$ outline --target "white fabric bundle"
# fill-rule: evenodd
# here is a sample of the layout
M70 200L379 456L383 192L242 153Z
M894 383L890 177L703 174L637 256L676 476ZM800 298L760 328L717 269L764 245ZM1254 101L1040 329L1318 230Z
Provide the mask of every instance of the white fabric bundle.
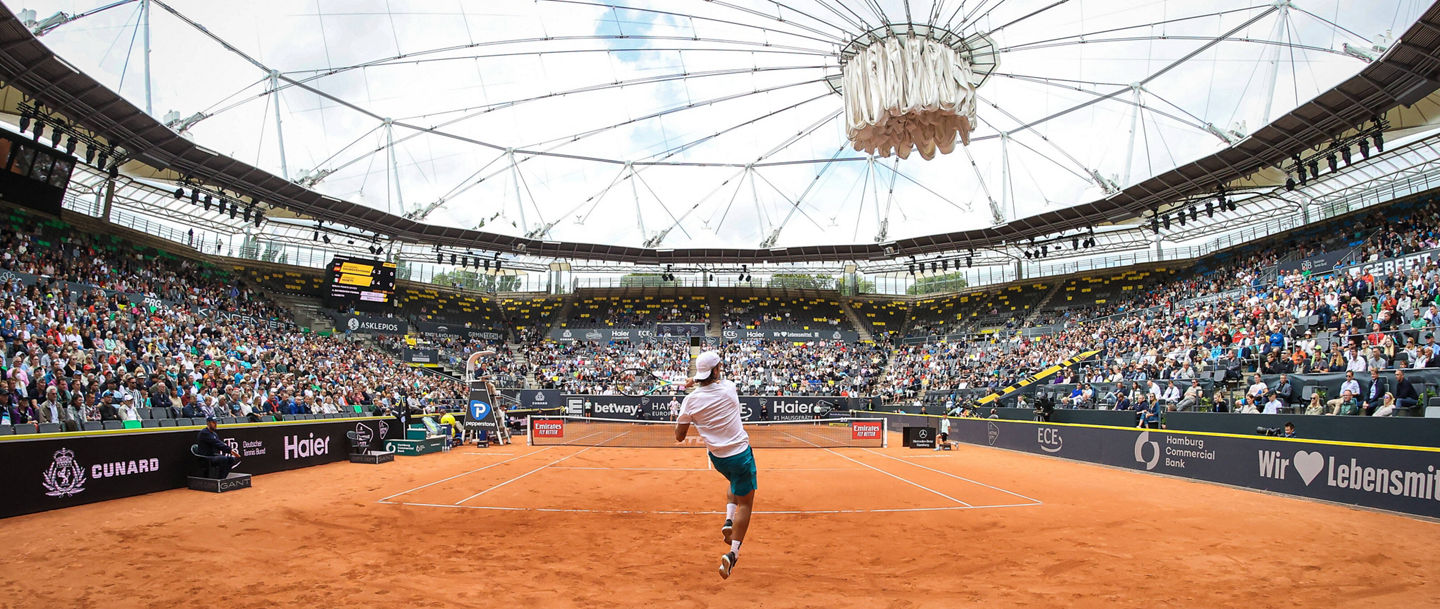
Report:
M969 135L976 124L976 95L971 66L954 49L929 39L909 37L892 37L859 51L843 68L842 90L844 98L847 134L855 149L884 157L894 154L906 159L914 147L924 159L932 159L937 151L948 154L954 150L956 137L968 145Z

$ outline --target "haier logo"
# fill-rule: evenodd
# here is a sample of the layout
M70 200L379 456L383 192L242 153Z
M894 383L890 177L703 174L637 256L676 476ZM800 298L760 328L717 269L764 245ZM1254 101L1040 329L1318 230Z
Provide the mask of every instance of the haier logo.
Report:
M1057 453L1061 451L1063 447L1063 441L1059 428L1040 427L1037 431L1037 440L1041 449L1046 452L1051 453Z
M316 438L312 432L307 438L302 439L297 436L284 436L283 441L283 456L285 460L315 457L329 454L329 436Z

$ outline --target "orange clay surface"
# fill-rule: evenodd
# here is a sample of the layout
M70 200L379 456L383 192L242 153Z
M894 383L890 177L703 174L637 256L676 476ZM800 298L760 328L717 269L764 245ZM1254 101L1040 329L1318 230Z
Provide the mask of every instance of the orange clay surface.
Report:
M725 483L700 450L501 446L398 459L380 466L340 463L255 477L254 488L221 495L179 490L0 520L0 607L485 607L1044 607L1432 607L1440 605L1440 523L980 447L964 446L949 454L900 448L897 433L888 449L758 450L757 512L732 579L722 582L717 573Z

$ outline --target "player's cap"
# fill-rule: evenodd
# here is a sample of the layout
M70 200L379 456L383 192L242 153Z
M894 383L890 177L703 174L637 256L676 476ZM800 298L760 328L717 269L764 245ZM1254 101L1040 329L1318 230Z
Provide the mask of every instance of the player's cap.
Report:
M218 422L217 418L213 416L207 416L205 419L206 422Z
M705 380L709 379L713 368L721 362L721 358L718 352L714 351L707 351L700 354L696 362L696 380Z

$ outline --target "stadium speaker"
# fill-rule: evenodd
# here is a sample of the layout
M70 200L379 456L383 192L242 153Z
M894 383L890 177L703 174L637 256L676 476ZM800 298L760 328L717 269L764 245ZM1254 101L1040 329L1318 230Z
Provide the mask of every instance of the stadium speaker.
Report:
M73 155L75 151L77 145L77 141L75 137L71 136L66 139L65 148L66 154Z
M1287 175L1287 178L1285 184L1285 189L1288 191L1293 191L1296 186L1296 182L1293 177Z
M496 272L498 273L501 269L501 261L499 260L495 260L494 263L494 267Z
M1319 173L1319 168L1318 161L1312 158L1308 164L1311 179L1318 179Z
M1206 210L1207 218L1214 218L1214 206L1213 202L1207 201L1205 206Z
M1352 154L1348 144L1340 149L1341 159L1348 168L1352 163Z
M210 209L212 201L212 196L208 194L204 197L203 203L203 207L204 211L208 213Z
M37 122L33 135L36 141L38 141L42 138L44 133L45 127L44 123Z
M938 262L932 261L930 265L932 274L933 273L938 273L939 269L939 265Z
M183 188L175 188L174 195L175 199L184 199L184 193Z
M908 269L908 272L911 276L915 274L915 266L913 263L907 265ZM1025 252L1028 259L1029 257L1029 252Z
M1337 157L1335 153L1331 152L1326 157L1328 167L1331 172L1338 171L1338 161Z
M1171 230L1171 221L1170 216L1166 215L1163 220L1163 226L1166 231Z
M1194 221L1198 220L1198 208L1192 205L1189 210L1190 216L1190 220Z
M453 265L457 264L457 255L453 253L451 254L450 255L450 264Z
M1377 132L1373 137L1373 141L1374 147L1377 153L1383 153L1384 149L1384 140L1383 133Z
M85 163L88 164L93 165L96 152L94 145L87 145L85 153Z
M1078 236L1074 236L1076 237L1072 237L1072 250L1079 250L1079 240Z
M27 112L23 112L20 118L18 125L20 134L24 134L27 130L32 120L30 114Z
M972 257L967 256L966 261L966 267L969 268L973 266L973 261Z
M51 147L57 148L59 147L62 134L58 126L53 129L51 136Z
M491 263L490 260L485 260L483 266L484 266L484 270L489 271L491 267Z
M1153 215L1152 211L1152 231L1156 233L1160 232L1160 225L1158 215Z
M1187 221L1187 217L1183 210L1177 214L1178 218L1178 224L1184 227Z
M1370 144L1368 140L1361 138L1358 143L1360 148L1361 154L1364 159L1369 159L1370 155Z
M192 205L199 205L199 190L192 190L190 194L190 200Z
M331 239L328 234L325 234L321 236L323 242L327 245L331 243Z

